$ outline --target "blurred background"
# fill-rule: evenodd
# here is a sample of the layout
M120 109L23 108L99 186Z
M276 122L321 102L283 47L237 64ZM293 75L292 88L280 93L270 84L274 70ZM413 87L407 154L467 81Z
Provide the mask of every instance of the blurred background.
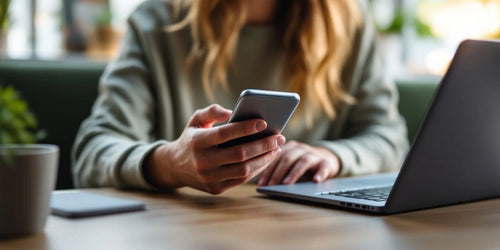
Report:
M120 39L124 32L126 19L133 9L145 0L0 0L0 58L20 60L30 59L49 60L85 60L101 62L108 62L116 53ZM379 38L387 63L387 71L392 77L439 76L444 73L459 42L467 38L479 38L496 39L500 38L500 0L365 0L369 3L373 18L379 31Z

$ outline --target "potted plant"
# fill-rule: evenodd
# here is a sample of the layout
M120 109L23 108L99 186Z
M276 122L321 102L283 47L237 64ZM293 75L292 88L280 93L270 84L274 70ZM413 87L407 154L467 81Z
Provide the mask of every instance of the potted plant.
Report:
M98 58L107 58L112 57L115 52L115 48L114 44L116 39L116 33L112 25L112 13L105 2L95 3L104 7L99 12L95 14L94 21L94 25L92 33L90 34L90 38L88 46L88 53L90 53L90 56Z
M4 87L0 86L0 215L0 238L33 234L43 231L49 211L50 194L55 185L57 171L59 148L54 145L34 144L45 135L37 129L37 123L35 118L28 108L26 103L12 87Z
M102 47L107 48L109 43L112 39L113 35L112 18L112 14L110 10L106 8L100 15L98 15L95 21L95 33L97 41Z

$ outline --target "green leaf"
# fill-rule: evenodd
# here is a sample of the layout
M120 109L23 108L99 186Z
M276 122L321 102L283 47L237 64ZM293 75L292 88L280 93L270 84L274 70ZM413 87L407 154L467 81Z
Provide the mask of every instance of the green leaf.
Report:
M30 111L26 102L12 86L4 87L0 84L0 144L32 144L46 137L46 132L42 130L37 130L38 124L36 118Z
M384 30L382 31L385 33L402 33L404 22L404 17L402 11L398 11L392 21L390 25Z
M417 33L420 37L434 37L434 35L429 25L428 24L423 22L420 18L416 18L415 21L415 26Z

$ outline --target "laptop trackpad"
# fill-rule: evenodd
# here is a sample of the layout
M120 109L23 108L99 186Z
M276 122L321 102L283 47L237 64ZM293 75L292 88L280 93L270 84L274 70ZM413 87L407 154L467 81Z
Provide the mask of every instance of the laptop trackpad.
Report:
M367 176L349 178L345 178L345 181L352 182L354 186L355 185L358 185L362 187L379 186L389 186L393 185L397 177L397 173L392 173L388 174L379 174Z
M330 180L324 183L319 184L319 188L323 191L340 191L362 189L376 187L392 186L397 178L397 173L387 173L383 174L379 174L364 176L343 178L339 178Z

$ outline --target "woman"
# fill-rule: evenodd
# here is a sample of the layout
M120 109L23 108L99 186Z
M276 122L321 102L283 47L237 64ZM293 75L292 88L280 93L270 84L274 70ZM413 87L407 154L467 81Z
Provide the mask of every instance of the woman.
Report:
M167 189L187 186L215 194L246 182L260 174L258 185L290 184L302 179L320 182L332 177L371 173L392 170L398 167L407 146L405 125L397 110L397 93L393 84L382 76L383 69L374 44L374 29L364 18L366 14L357 2L352 0L233 0L187 0L170 2L146 2L129 17L129 29L125 36L118 58L107 67L100 84L100 93L91 115L81 126L73 151L73 170L76 187L111 186L132 188ZM263 130L266 126L265 121L257 119L217 126L229 118L231 111L222 107L232 107L241 91L247 88L255 88L298 92L301 96L302 102L292 121L282 135L275 135L256 141L227 148L216 148L217 144Z

